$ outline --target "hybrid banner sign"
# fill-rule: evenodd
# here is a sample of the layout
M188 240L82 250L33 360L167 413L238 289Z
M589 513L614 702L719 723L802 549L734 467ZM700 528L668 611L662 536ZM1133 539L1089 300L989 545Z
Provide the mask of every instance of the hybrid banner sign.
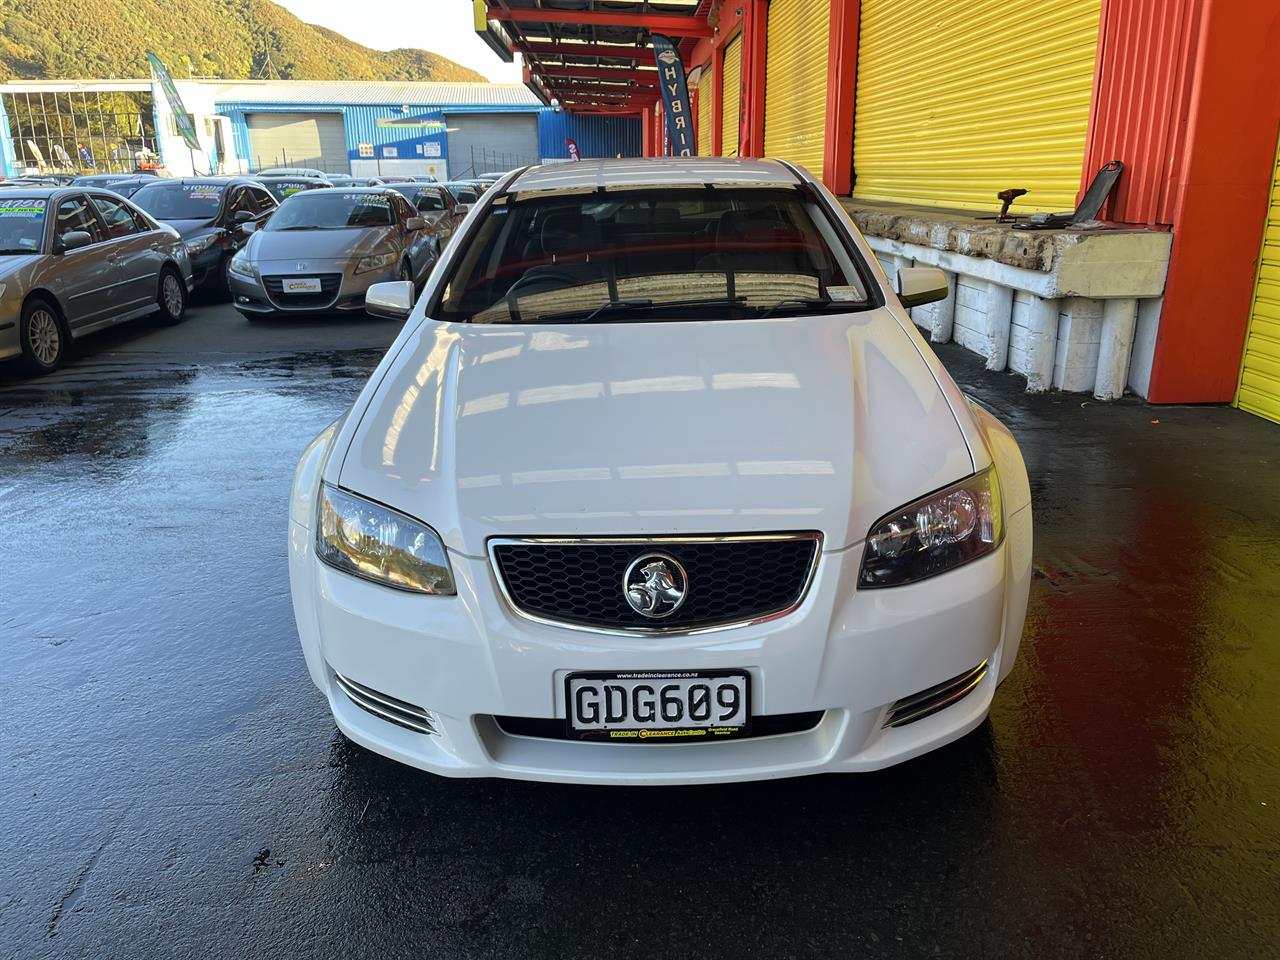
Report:
M148 52L146 56L154 76L164 91L178 129L190 151L202 150L193 124L191 115L186 111L173 79L164 65L155 54Z
M678 156L696 156L696 140L694 134L691 108L685 72L682 61L675 47L669 39L662 35L652 34L652 40L661 86L669 142L672 154Z

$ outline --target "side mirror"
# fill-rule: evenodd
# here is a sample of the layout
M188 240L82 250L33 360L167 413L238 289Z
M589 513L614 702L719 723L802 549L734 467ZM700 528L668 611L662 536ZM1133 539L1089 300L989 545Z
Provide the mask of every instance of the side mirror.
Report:
M940 269L933 267L902 268L898 274L898 295L903 308L911 308L943 300L949 295L949 286L945 273Z
M254 233L259 225L257 222L251 220L240 224L241 231L246 235Z
M418 231L424 229L427 224L425 219L420 216L414 216L407 219L406 224L406 229L411 232Z
M472 205L471 203L458 203L455 209L456 213L460 215L465 215L470 212Z
M66 252L85 247L93 243L91 234L86 231L69 231L59 237L59 245L62 252Z
M255 215L251 211L245 210L239 210L234 213L233 218L234 221L239 224L247 224L255 219Z
M368 288L365 298L365 311L373 316L387 319L406 320L414 308L415 288L412 281L390 281L373 284Z

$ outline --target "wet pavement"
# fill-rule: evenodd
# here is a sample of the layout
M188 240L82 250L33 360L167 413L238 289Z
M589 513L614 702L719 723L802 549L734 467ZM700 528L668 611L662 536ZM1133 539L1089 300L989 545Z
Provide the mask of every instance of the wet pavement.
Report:
M1280 428L1229 409L1100 405L1073 395L1023 396L1018 378L982 373L980 361L952 347L940 350L959 381L1007 421L1026 452L1037 512L1035 576L1022 655L985 725L961 742L885 773L720 787L624 789L436 779L353 747L340 736L307 676L294 632L285 567L286 498L294 462L306 442L350 403L397 327L369 320L250 326L226 307L200 307L177 329L135 324L87 341L64 371L36 382L0 365L0 650L7 678L0 735L0 957L830 957L1272 957L1280 948Z

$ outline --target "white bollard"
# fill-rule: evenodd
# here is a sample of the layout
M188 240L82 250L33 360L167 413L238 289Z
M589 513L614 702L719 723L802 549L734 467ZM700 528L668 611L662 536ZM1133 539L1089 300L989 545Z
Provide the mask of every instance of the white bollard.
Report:
M1094 388L1094 398L1101 400L1113 400L1122 397L1125 389L1137 315L1137 302L1135 298L1107 299L1103 305L1098 362Z

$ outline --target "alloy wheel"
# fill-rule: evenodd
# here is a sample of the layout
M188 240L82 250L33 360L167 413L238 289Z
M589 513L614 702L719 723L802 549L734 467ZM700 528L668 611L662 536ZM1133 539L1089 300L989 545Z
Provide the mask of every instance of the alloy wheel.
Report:
M49 368L56 363L61 347L61 335L57 320L49 310L41 308L31 314L28 324L28 340L31 351L40 364Z
M171 273L167 273L164 277L162 283L162 295L164 308L171 319L177 320L181 318L184 308L184 296L179 280Z

